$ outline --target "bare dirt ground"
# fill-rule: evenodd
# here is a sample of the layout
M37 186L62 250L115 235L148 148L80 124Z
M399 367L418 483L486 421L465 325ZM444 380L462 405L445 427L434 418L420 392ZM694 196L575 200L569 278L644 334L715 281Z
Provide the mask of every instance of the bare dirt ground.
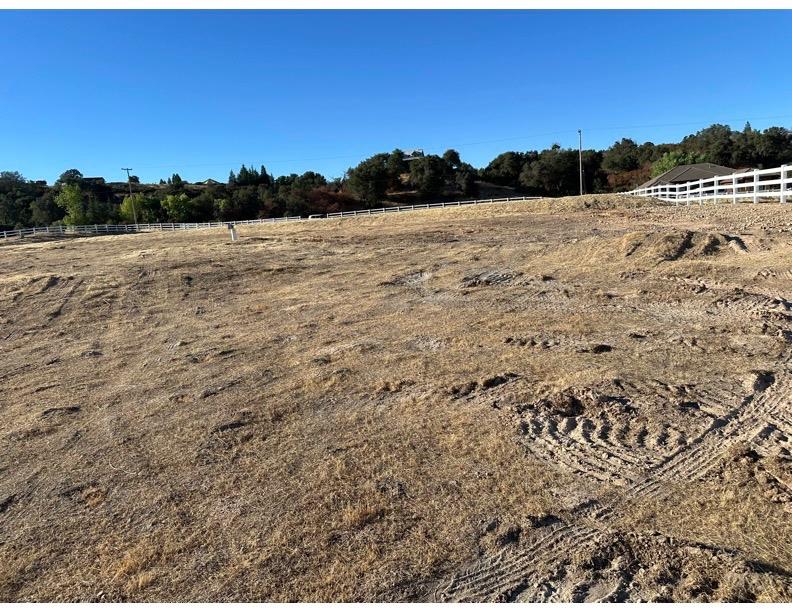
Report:
M675 207L620 197L595 196L241 229L242 240L230 244L225 230L94 238L0 247L0 600L113 600L764 601L792 601L792 208L777 204Z

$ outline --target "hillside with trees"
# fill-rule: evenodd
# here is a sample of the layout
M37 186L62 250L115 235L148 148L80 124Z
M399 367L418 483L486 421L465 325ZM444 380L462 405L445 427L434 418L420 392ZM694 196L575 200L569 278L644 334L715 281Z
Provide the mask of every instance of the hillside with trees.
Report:
M0 230L57 224L132 223L224 221L327 213L361 208L475 197L484 189L503 188L517 194L557 197L579 193L578 151L555 145L541 151L508 151L500 154L481 170L462 160L458 152L450 148L442 155L407 155L399 150L373 155L348 170L344 177L329 179L313 171L274 177L265 167L232 169L226 182L186 183L177 173L157 184L143 184L134 176L127 182L107 182L101 177L85 177L77 168L64 171L53 185L37 180L29 180L17 171L0 171ZM625 137L604 150L583 150L584 185L586 193L602 193L628 190L680 164L708 162L735 168L769 168L792 162L792 130L776 126L759 131L747 124L743 130L733 130L727 125L716 124L671 144L638 143Z

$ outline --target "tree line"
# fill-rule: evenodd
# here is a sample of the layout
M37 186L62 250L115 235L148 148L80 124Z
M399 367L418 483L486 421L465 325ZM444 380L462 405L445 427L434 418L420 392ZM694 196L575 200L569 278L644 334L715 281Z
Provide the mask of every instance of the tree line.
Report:
M317 214L400 203L414 203L476 196L485 186L511 189L517 194L555 197L579 193L578 150L554 145L542 151L509 151L499 154L483 169L462 161L458 152L451 148L442 155L406 154L400 150L373 155L348 170L343 177L330 179L314 171L275 177L262 166L231 171L226 183L211 181L195 184L184 182L177 173L157 184L142 184L134 175L130 180L132 195L127 194L127 182L107 183L102 177L86 177L77 169L66 170L52 186L43 181L28 180L16 171L0 171L0 229L58 224L133 223L222 221ZM759 132L747 124L741 131L717 123L671 144L638 143L625 137L604 150L587 149L582 152L585 192L600 193L628 190L680 164L708 162L734 168L769 168L792 162L792 131L782 127L771 127Z

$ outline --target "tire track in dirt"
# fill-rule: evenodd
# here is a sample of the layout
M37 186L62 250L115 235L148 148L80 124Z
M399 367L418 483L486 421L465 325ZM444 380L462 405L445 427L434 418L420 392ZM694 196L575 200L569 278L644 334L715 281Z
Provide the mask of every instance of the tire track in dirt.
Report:
M434 601L457 602L471 602L507 599L506 595L531 579L541 562L559 556L559 551L568 550L589 541L598 534L597 530L586 527L565 524L554 528L536 539L531 545L518 551L509 550L480 559L468 570L453 577L448 584L436 590L434 594Z
M572 473L584 474L603 481L624 477L624 471L633 468L639 463L639 459L629 455L612 453L606 450L607 456L598 455L581 446L580 441L571 436L563 438L559 435L558 423L551 419L546 426L538 419L531 419L531 437L525 447L539 459L551 463L564 465ZM589 444L593 444L589 433ZM541 435L546 432L548 437Z
M597 520L617 518L621 506L637 496L654 499L665 497L661 488L670 481L688 481L702 477L733 447L756 438L768 427L775 415L785 408L789 409L792 390L792 377L785 375L764 391L745 398L740 406L721 419L716 419L711 427L673 455L656 464L645 479L635 483L620 493L619 500L603 508L596 516Z
M434 601L474 602L509 599L524 586L535 579L535 575L549 559L570 558L599 534L611 531L603 522L617 518L624 507L633 503L636 496L658 500L665 495L661 488L670 481L685 481L703 476L733 447L762 435L771 420L792 408L792 376L786 373L765 390L746 397L737 407L679 450L654 465L647 476L624 489L612 503L604 505L597 502L585 505L570 516L568 521L540 536L530 545L517 551L508 550L478 560L468 570L458 573L434 591ZM592 527L574 522L593 523Z

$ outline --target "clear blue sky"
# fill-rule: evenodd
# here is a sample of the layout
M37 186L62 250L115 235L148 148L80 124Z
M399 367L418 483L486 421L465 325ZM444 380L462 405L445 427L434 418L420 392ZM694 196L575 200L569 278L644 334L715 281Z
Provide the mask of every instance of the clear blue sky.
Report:
M791 12L455 11L357 11L163 12L157 11L1 12L0 57L4 58L0 86L0 169L19 170L28 178L52 181L65 169L75 167L87 175L122 180L121 166L129 166L146 182L178 172L187 180L222 179L241 164L264 165L276 175L313 169L332 177L374 152L416 147L439 153L454 146L468 162L481 167L502 150L544 148L555 142L576 147L578 126L584 130L584 146L605 148L620 136L657 142L671 141L716 121L741 127L748 118L756 128L792 124Z

